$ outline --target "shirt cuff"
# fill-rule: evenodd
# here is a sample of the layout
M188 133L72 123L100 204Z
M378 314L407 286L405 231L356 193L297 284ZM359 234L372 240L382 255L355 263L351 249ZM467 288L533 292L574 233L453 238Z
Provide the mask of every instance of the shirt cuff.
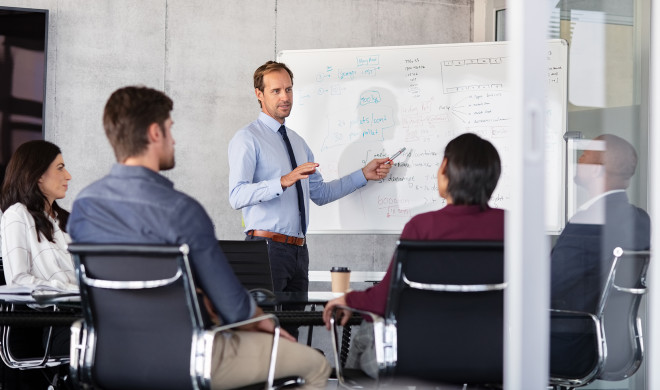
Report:
M256 312L257 305L254 299L251 294L250 295L248 291L248 294L250 298L250 306L249 315L248 319L253 318Z
M270 180L267 183L269 193L273 195L273 198L281 196L284 190L283 190L279 176L278 178Z

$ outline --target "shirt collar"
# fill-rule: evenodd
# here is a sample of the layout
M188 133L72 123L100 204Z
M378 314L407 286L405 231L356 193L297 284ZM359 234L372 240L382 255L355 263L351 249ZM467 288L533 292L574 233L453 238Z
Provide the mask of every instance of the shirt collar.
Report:
M616 189L618 190L613 190L603 193L592 198L580 206L576 211L577 212L586 210L589 208L598 201L606 196L614 193L625 192L625 190L621 189Z
M172 188L174 187L174 183L162 175L142 166L131 166L118 163L114 163L111 169L110 175L125 178L137 178L156 182L162 185Z
M484 210L482 210L480 205L465 205L447 204L443 209L446 213L457 214L477 214L490 209L490 205Z
M275 132L278 132L282 124L281 124L276 120L262 111L259 115L258 119L265 125L270 129ZM286 126L286 119L284 125Z

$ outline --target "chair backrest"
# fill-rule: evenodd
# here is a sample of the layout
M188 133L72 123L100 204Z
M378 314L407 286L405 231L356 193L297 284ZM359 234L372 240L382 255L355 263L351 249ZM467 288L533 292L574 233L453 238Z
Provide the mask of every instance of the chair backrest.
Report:
M248 290L263 289L273 291L273 284L267 245L267 240L238 241L228 240L219 240L219 244L235 274L243 285Z
M386 322L396 324L396 362L393 372L395 376L410 377L430 381L464 383L502 383L503 339L503 307L504 275L503 242L464 241L458 242L400 241L398 245L386 313Z
M199 336L202 320L187 259L188 245L177 246L167 245L114 245L70 244L69 251L73 254L81 293L81 300L87 334L79 376L82 381L107 390L118 389L190 389L197 388L191 364L192 347Z
M617 247L614 251L614 259L600 299L599 310L596 314L600 321L606 348L602 369L598 375L599 379L614 381L622 380L635 373L641 364L643 357L643 345L641 323L638 313L642 297L646 292L647 284L646 275L649 264L650 256L650 251L628 251Z

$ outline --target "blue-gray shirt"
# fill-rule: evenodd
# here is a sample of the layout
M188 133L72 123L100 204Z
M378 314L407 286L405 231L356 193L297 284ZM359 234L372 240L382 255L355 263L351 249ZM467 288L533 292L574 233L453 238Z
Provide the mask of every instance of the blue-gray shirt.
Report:
M257 306L249 294L238 281L219 246L211 220L201 205L193 198L174 189L173 183L163 176L144 167L115 164L108 175L82 190L74 202L68 225L68 231L74 242L91 243L189 244L190 250L189 258L196 282L208 297L224 323L232 323L252 317Z
M292 171L290 159L283 138L278 132L280 125L275 119L261 112L258 119L236 133L229 145L228 152L230 170L229 175L229 202L234 209L242 209L246 232L251 229L266 230L292 236L302 237L296 191L293 186L284 191L281 186L280 178ZM318 170L307 179L301 180L303 191L307 223L309 227L309 199L320 206L342 197L366 185L367 181L359 168L352 173L339 179L326 183ZM297 165L314 161L314 156L304 139L287 127L287 134L291 143Z

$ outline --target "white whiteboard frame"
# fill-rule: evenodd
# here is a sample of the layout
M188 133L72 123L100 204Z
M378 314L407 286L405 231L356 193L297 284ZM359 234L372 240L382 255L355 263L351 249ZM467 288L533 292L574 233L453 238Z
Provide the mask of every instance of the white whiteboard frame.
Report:
M547 234L559 234L563 229L566 219L566 163L565 144L561 138L566 131L567 91L568 51L567 43L562 39L549 40L549 44L559 44L563 52L559 58L563 62L564 81L562 93L563 97L560 102L561 106L561 133L558 139L561 157L559 162L553 160L553 163L558 163L562 166L557 167L558 177L552 186L559 186L557 196L558 207L557 216L552 218L555 224L546 228ZM471 42L473 43L453 44L427 45L393 46L350 48L319 49L313 50L285 50L278 53L278 61L287 63L287 57L312 53L326 54L335 52L342 53L378 51L389 50L432 49L436 48L440 49L461 46L498 45L508 45L508 42ZM307 234L400 234L401 229L364 229L336 228L331 229L313 228L315 218L320 218L310 210L310 229ZM296 76L297 72L295 66L290 66L294 74L294 107L291 116L295 118L296 111L304 108L296 107L297 99L301 98L301 91L296 88L300 85L300 78ZM305 127L294 126L290 127L305 138ZM310 146L318 159L318 152L311 144ZM315 208L319 206L310 204L310 208ZM356 165L355 169L360 168Z

